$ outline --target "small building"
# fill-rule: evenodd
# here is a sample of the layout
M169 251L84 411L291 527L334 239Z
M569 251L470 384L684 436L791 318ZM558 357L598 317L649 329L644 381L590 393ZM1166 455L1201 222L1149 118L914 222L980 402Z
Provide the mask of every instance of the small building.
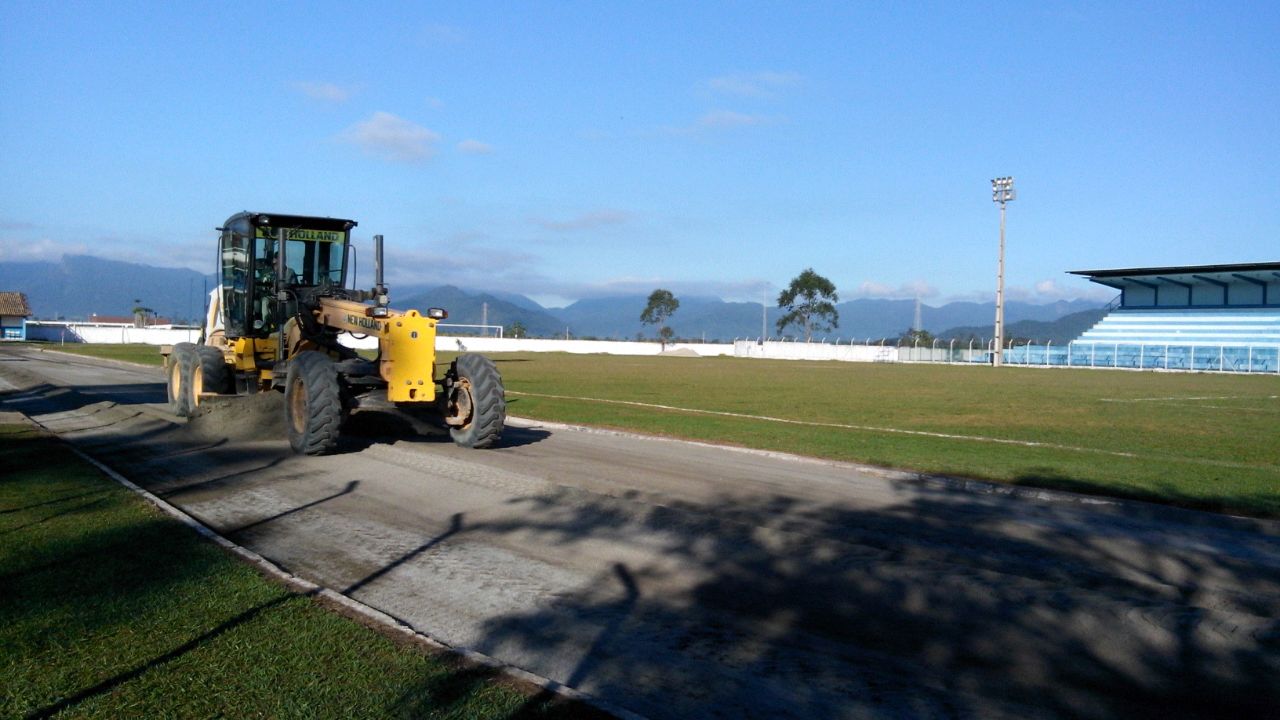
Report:
M32 315L25 294L20 292L0 291L0 339L7 340L26 340L26 319Z

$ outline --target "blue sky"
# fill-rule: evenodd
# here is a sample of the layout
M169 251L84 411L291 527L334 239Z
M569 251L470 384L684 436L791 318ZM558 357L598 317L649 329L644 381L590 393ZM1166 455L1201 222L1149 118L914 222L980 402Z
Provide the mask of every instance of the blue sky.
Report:
M993 298L999 225L989 179L1013 174L1020 196L1008 206L1008 296L1036 301L1109 296L1066 270L1135 266L1276 261L1280 248L1280 3L481 3L36 3L0 2L0 262L56 258L68 252L212 271L214 226L241 209L352 217L366 267L372 233L386 235L393 283L451 283L466 288L520 292L550 304L654 289L755 300L811 266L837 284L842 298L923 296L928 303Z

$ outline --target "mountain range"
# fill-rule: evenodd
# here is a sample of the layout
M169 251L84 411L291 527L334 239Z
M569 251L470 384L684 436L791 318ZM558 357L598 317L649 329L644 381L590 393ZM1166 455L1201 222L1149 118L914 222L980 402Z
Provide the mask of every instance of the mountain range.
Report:
M25 292L37 318L87 319L92 315L128 315L138 303L180 321L200 322L206 289L215 286L217 278L186 269L165 268L70 254L58 262L13 262L0 264L0 290ZM548 308L523 295L420 284L392 288L392 306L404 308L444 307L449 313L447 323L500 325L508 329L519 322L529 336L616 339L654 338L655 327L643 325L638 319L648 300L642 295L583 299L561 308ZM763 319L760 303L727 302L715 297L678 296L680 305L668 323L679 339L716 341L777 334L774 324L781 311L771 306ZM1011 337L1057 338L1069 331L1073 338L1102 316L1099 303L1073 299L1043 305L1012 301L1005 304L1006 334ZM862 298L838 303L839 327L831 332L818 332L816 338L896 338L913 326L916 301ZM921 305L922 327L939 337L989 337L994 316L994 303L954 302L939 306Z
M135 306L151 308L156 314L184 322L201 322L203 315L205 290L213 288L218 283L214 275L205 275L189 269L164 268L81 255L65 255L59 262L0 262L0 290L24 292L36 318L86 320L93 315L130 316Z

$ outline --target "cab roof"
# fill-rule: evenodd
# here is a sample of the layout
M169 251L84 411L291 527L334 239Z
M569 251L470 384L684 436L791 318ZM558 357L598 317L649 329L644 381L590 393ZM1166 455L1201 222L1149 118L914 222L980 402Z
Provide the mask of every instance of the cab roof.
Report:
M288 214L244 211L230 217L223 226L229 226L237 222L246 220L253 226L261 227L266 226L280 228L304 227L309 229L347 231L356 226L358 221L341 218L293 215Z

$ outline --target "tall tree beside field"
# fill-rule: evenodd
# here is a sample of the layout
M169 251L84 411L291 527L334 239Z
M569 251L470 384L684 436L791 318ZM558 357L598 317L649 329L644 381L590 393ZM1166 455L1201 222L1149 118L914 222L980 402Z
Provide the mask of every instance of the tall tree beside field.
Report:
M811 268L807 268L791 281L789 287L781 292L778 298L778 307L786 313L777 320L776 326L780 333L789 325L798 325L803 329L806 342L810 341L814 330L830 330L838 327L838 314L834 303L839 301L835 285L828 279L818 274Z
M646 306L640 317L642 323L648 325L656 325L660 327L658 334L664 351L666 342L672 337L673 333L665 324L667 320L679 308L679 302L669 290L659 288L654 290L648 298Z
M920 330L909 328L900 334L899 341L914 344L928 346L936 339L933 334L926 330L920 329Z

